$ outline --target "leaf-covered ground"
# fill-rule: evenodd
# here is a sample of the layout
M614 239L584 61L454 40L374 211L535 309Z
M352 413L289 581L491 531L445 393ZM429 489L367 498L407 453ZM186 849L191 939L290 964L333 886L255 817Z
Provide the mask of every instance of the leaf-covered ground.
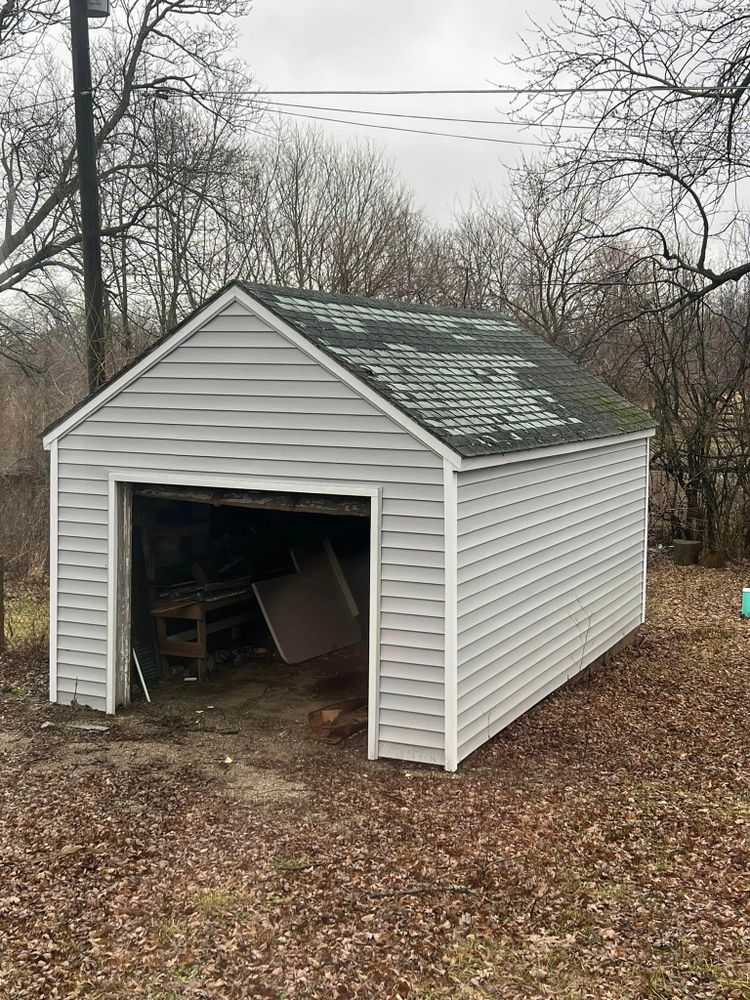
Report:
M650 619L636 644L593 677L555 695L468 760L458 774L365 760L363 747L315 747L279 724L230 735L134 709L102 733L70 726L102 719L45 704L45 666L6 658L0 668L0 996L11 998L330 998L618 998L750 998L750 626L737 615L742 573L673 567L659 561L650 576Z

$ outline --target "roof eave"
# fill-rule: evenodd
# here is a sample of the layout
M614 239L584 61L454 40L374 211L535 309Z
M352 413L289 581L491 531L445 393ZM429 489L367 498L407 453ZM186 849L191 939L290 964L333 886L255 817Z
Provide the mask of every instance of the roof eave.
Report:
M533 458L550 457L588 450L599 447L605 447L653 437L657 428L653 426L638 431L585 439L561 444L542 445L529 449L469 457L463 457L459 471L470 471L519 462Z

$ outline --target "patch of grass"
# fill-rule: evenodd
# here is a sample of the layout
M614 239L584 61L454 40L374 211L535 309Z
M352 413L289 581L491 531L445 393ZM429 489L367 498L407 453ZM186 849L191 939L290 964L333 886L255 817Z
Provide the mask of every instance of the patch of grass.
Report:
M19 697L23 697L26 693L24 689L20 687L16 686L10 686L2 689L2 694L12 698Z
M188 982L195 977L199 970L197 963L186 963L177 965L173 970L173 973L177 979L183 982Z
M674 998L694 995L690 990L697 991L700 996L704 987L718 987L721 991L720 996L750 998L750 970L747 963L733 963L721 964L705 959L693 959L681 953L673 953L666 956L657 966L646 973L643 990L645 995L656 1000L670 1000Z
M256 901L247 892L235 892L216 889L206 891L196 896L194 902L197 909L207 915L218 916L229 914L246 915L254 910Z
M176 922L160 925L157 931L157 935L159 939L163 944L172 945L184 938L187 932L185 926Z
M47 640L49 623L48 605L46 595L26 594L10 598L6 601L5 618L5 631L8 647L12 649L33 650L43 647Z
M284 858L274 862L274 866L277 870L284 871L299 871L307 869L310 866L304 862L294 858Z
M275 893L271 893L266 895L260 904L260 908L264 910L274 910L290 902L291 897L282 895Z
M605 986L606 975L603 969L594 979L584 964L576 961L576 951L580 944L576 937L543 934L529 936L517 947L487 938L457 940L445 958L449 969L450 985L435 987L426 982L411 994L416 1000L484 1000L497 996L505 998L511 983L518 997L547 996L560 1000L583 1000ZM688 996L715 996L750 999L750 962L738 961L721 964L709 959L707 954L694 955L677 948L664 952L653 967L635 971L634 979L620 981L623 994L641 1000L674 1000ZM543 994L535 992L539 984L543 984Z

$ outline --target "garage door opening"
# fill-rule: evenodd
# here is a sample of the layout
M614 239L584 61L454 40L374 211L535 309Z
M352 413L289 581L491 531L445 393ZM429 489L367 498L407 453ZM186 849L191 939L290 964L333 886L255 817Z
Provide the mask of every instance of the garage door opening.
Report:
M367 728L370 669L370 588L371 504L370 497L206 488L133 483L130 490L128 563L130 656L129 689L123 700L142 698L144 687L154 702L169 702L185 714L209 712L298 724L314 737L335 743Z

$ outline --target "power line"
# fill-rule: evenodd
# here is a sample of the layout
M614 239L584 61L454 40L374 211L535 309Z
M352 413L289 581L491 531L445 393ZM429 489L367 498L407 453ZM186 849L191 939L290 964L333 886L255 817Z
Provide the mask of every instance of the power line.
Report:
M273 113L290 117L341 124L373 129L442 137L515 146L522 145L549 148L565 149L573 151L573 147L566 147L559 144L537 140L527 140L454 133L367 122L287 111L275 108Z
M560 144L541 140L473 135L412 128L302 113L308 111L319 111L391 119L483 125L502 125L527 129L549 129L558 132L562 129L607 133L607 127L600 124L533 122L505 119L472 118L468 117L380 111L266 100L263 95L270 93L284 94L288 92L215 90L203 92L191 92L161 87L160 92L169 96L207 99L212 97L235 96L260 109L281 115L318 121L368 128L500 144L566 149ZM63 96L26 105L9 105L0 110L0 119L8 115L54 105L65 111L71 107ZM463 93L498 93L498 90L465 91L394 91L393 94L420 93L440 94ZM352 94L353 90L335 93ZM309 91L308 93L334 93ZM714 133L706 133L707 138Z
M441 96L481 95L532 96L571 96L577 94L615 94L673 93L685 96L711 96L719 98L733 98L735 92L708 86L677 86L655 84L641 87L614 86L598 87L496 87L489 88L371 89L314 90L310 89L290 90L271 90L267 89L194 91L190 92L164 86L157 88L163 93L171 92L179 96L190 96L206 98L221 96L249 96L261 101L264 96L274 97L283 96ZM39 107L58 103L58 99L51 99L24 106L7 106L6 112L32 110ZM466 119L467 123L490 124L495 122ZM436 120L461 120L435 115ZM423 117L428 120L431 116L408 115L407 117ZM567 126L560 127L588 128L582 125ZM329 110L322 107L310 106L315 110ZM330 109L349 113L350 109ZM378 112L360 112L371 114ZM558 126L545 124L553 128ZM289 105L300 107L304 105Z
M506 126L529 129L547 129L557 132L562 129L567 129L605 133L616 126L619 131L623 123L618 121L607 125L543 121L533 122L521 119L494 119L382 111L377 111L359 108L347 108L288 102L269 101L261 99L251 102L263 110L290 109L297 109L328 112L373 117L469 124ZM695 138L709 138L716 132L704 131L690 133ZM369 124L363 121L362 125Z
M271 96L383 96L468 95L555 96L569 96L577 94L601 94L624 93L629 94L652 93L673 93L685 96L698 96L709 95L719 97L733 97L733 91L720 89L709 86L685 86L661 84L633 87L614 85L598 87L503 87L481 88L431 89L379 89L315 90L306 89L292 90L277 90L263 89L262 93Z
M541 122L535 123L518 120L459 117L413 113L379 111L287 102L267 101L260 98L257 103L272 109L279 108L287 108L392 118L469 124L504 125L519 127L558 129L564 128L591 131L597 130L599 126L582 124Z
M9 103L4 107L0 107L0 116L18 112L33 111L39 108L55 105L68 109L72 108L73 95L66 95L57 98L44 100L25 105L16 105Z

